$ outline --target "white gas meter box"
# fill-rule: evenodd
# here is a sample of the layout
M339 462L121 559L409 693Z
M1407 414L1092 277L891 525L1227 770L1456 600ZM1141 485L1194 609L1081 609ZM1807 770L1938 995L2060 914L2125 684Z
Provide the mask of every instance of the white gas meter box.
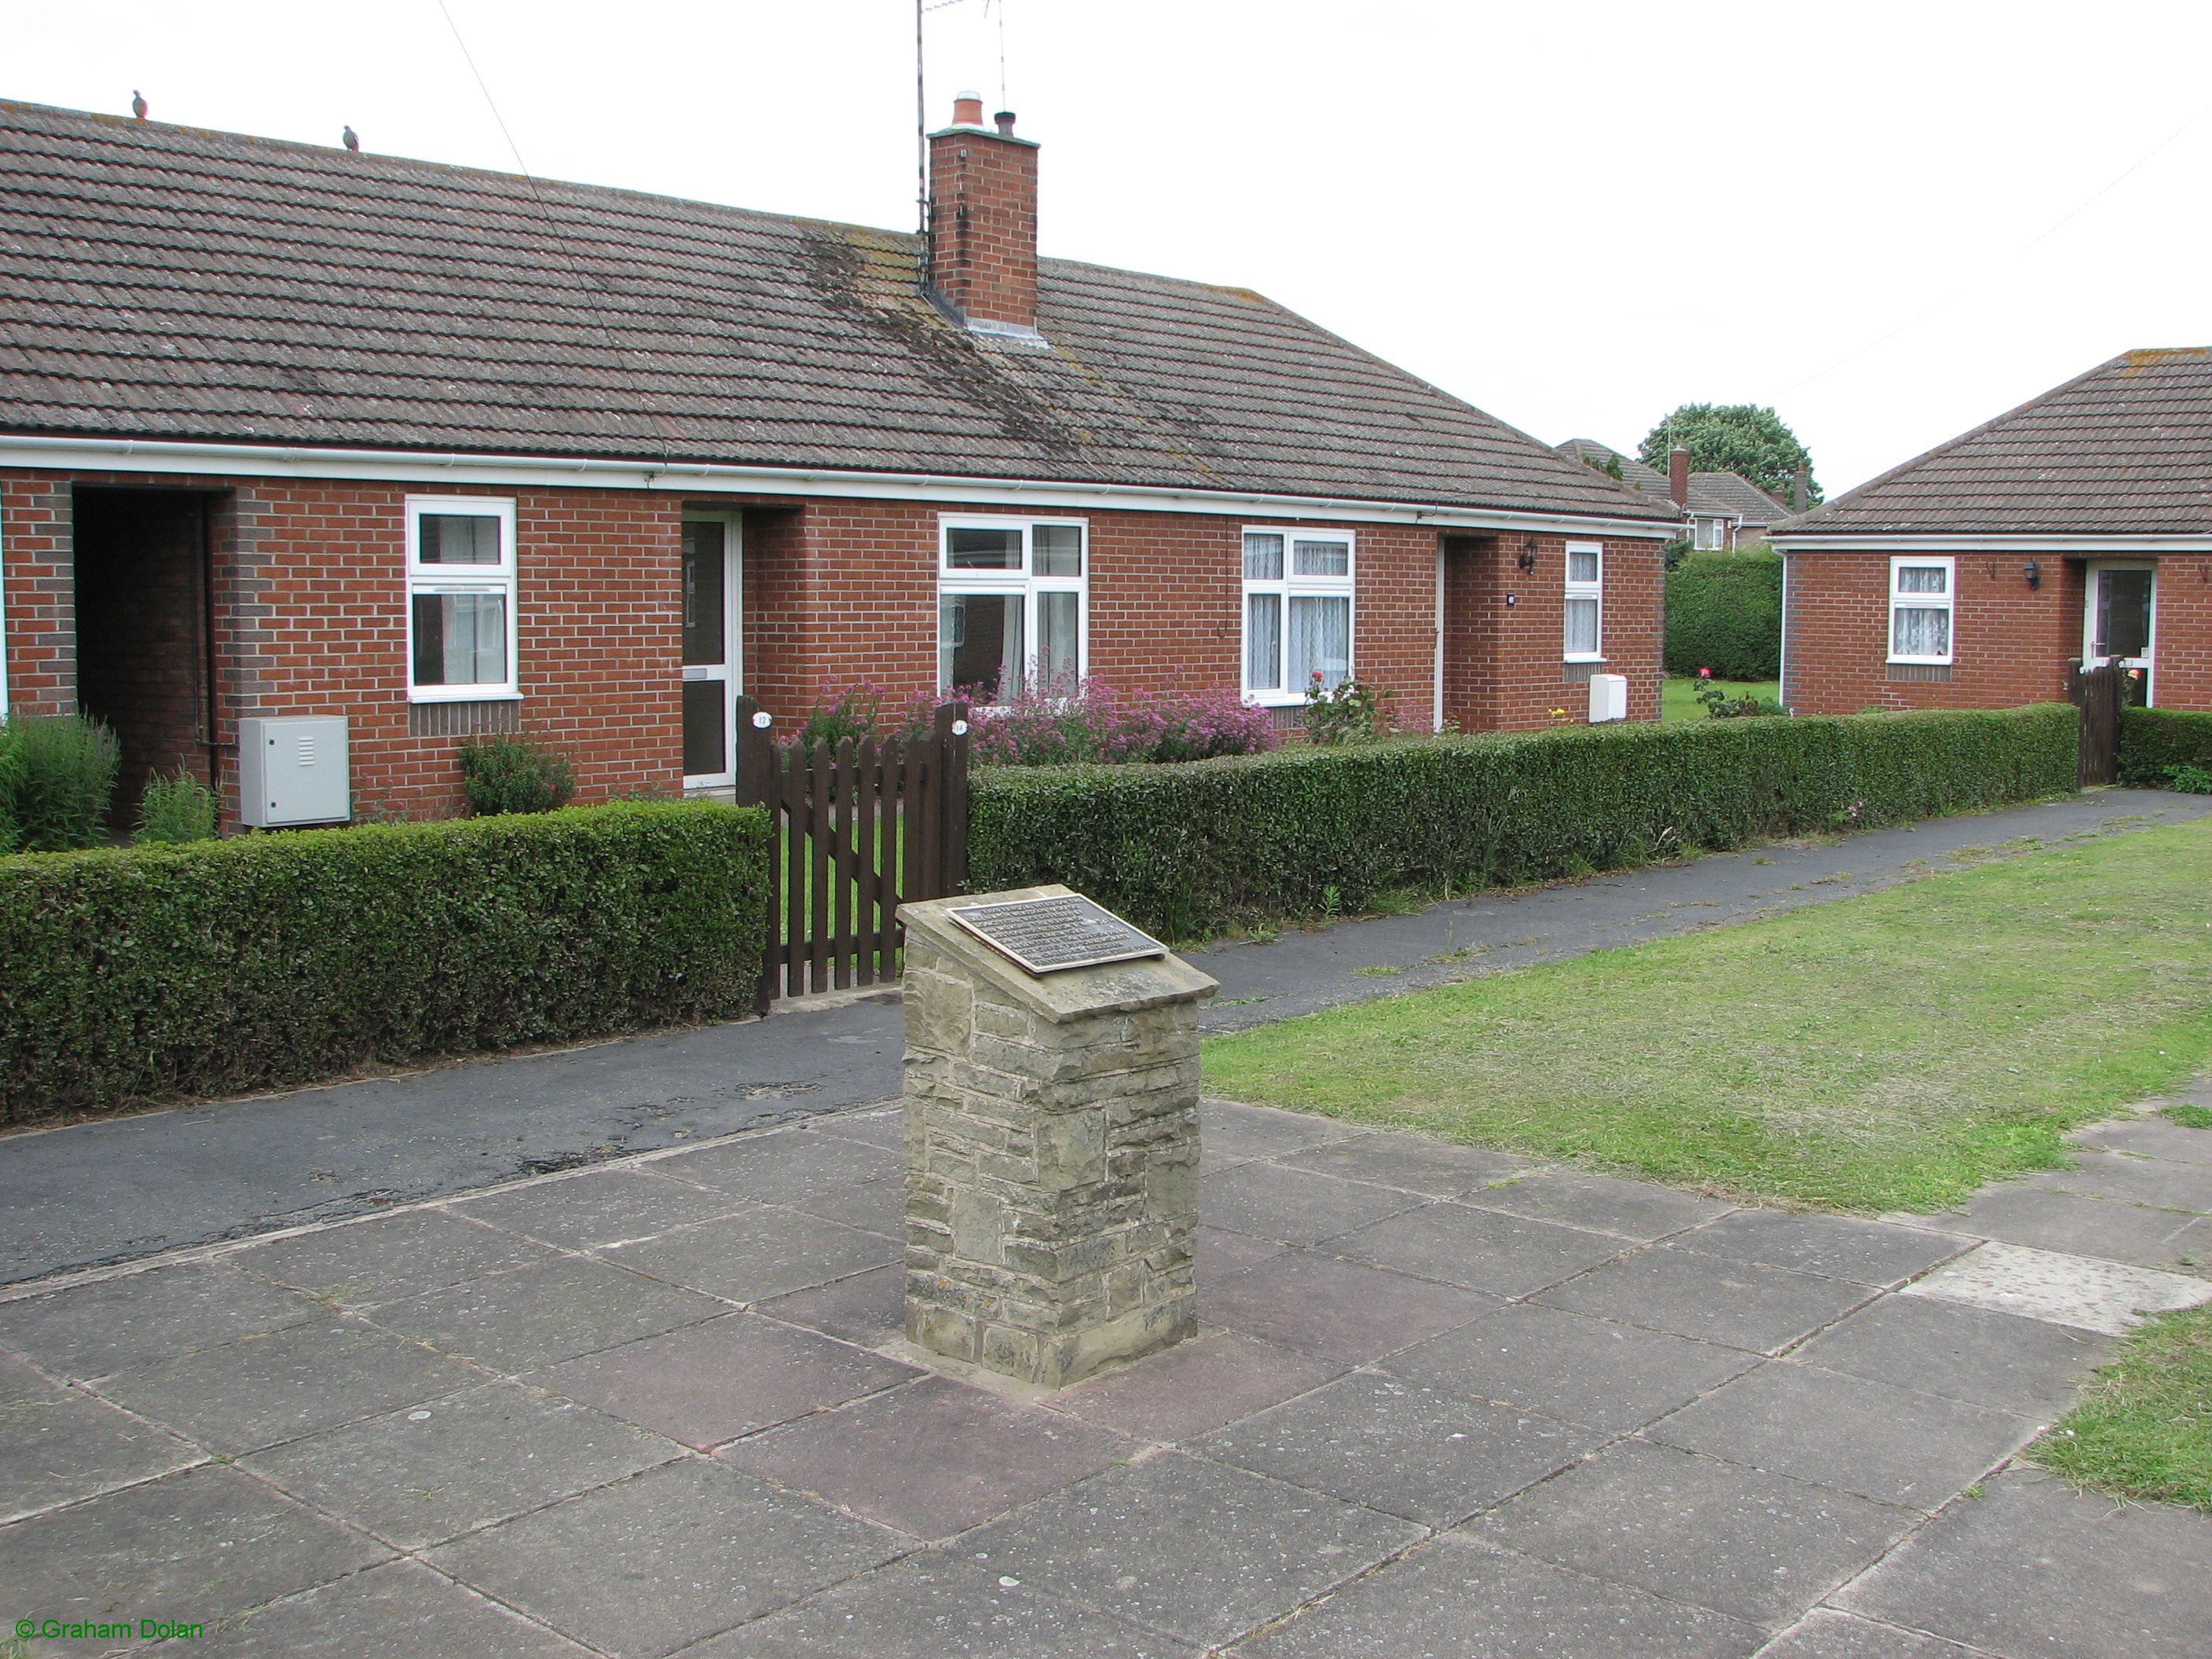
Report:
M1625 675L1596 673L1592 675L1589 683L1589 721L1593 724L1622 720L1626 719L1627 679Z
M252 828L344 823L351 817L348 720L343 717L243 718L239 723L240 822Z

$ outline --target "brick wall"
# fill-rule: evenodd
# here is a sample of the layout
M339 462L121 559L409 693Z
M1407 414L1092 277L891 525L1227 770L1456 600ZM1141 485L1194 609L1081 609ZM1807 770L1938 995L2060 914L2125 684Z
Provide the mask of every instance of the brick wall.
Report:
M1574 537L1536 536L1534 570L1524 572L1517 562L1528 538L1518 534L1446 538L1446 717L1465 731L1537 729L1587 720L1588 684L1569 681L1564 658L1565 545ZM1602 540L1601 672L1623 674L1628 678L1628 718L1657 719L1662 670L1661 647L1662 564L1660 541Z
M1784 699L1800 714L1848 714L1870 709L2008 707L2065 698L2069 664L2081 654L2086 585L2083 560L2039 556L2043 582L2031 591L2024 576L2027 554L1957 553L1953 662L1949 680L1891 680L1887 661L1890 556L1879 552L1813 551L1790 556ZM2169 555L2157 559L2155 699L2162 707L2212 710L2212 557Z
M932 283L966 317L1035 327L1036 315L1038 149L1033 143L977 131L957 130L931 135L929 173Z

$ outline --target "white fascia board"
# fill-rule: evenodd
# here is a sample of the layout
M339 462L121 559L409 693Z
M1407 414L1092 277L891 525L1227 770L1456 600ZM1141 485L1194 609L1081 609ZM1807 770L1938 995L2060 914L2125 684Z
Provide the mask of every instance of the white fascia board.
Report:
M1837 536L1769 535L1769 544L1783 552L1869 551L1889 553L2042 553L2091 556L2162 552L2212 552L2212 534L2153 533L2099 535L2020 534L1890 534L1863 532Z
M1444 529L1540 532L1668 539L1672 522L1507 510L1461 509L1330 497L699 463L653 464L577 459L0 434L0 465L47 471L102 471L232 477L368 479L420 483L632 489L688 495L761 494L1010 506L1060 511L1124 510L1425 526Z

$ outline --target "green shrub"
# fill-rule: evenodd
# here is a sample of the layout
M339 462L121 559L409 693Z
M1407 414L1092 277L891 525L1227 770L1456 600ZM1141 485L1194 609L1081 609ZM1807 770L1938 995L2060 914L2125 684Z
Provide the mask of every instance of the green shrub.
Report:
M138 825L132 840L138 844L176 844L212 839L218 834L219 814L217 796L205 784L181 766L174 777L150 776L142 796Z
M1741 553L1693 555L1667 573L1664 591L1664 657L1668 673L1692 674L1708 667L1717 678L1762 682L1779 678L1783 568L1781 556L1768 550Z
M7 720L4 782L17 845L27 851L61 851L96 846L104 839L120 759L119 744L105 724L78 716L15 715Z
M1376 740L1390 734L1397 726L1394 692L1349 675L1333 688L1324 690L1318 670L1306 692L1307 701L1301 717L1309 740L1319 746Z
M2076 779L2078 720L2069 706L2015 709L1613 726L1504 736L1422 739L1212 760L1173 768L987 769L972 776L968 887L976 892L1060 880L1170 939L1203 938L1233 924L1319 913L1331 888L1346 908L1399 887L1450 890L1549 879L1778 835L1899 823L2072 791Z
M729 1018L751 1007L764 950L769 848L764 815L712 802L605 805L538 815L272 834L185 844L0 860L0 1121L16 1122L173 1095L214 1095L326 1079L359 1065L603 1035L659 1024Z
M2121 710L2118 774L2122 785L2156 788L2175 787L2174 772L2182 768L2212 770L2212 714L2127 707Z
M525 736L503 736L468 741L460 744L458 757L469 807L477 817L547 812L564 806L574 795L576 784L572 766L564 757L545 749Z

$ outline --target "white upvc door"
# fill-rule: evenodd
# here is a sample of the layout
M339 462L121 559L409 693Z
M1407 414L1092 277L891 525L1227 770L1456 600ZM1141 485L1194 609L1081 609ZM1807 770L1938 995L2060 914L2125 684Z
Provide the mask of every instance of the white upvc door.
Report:
M2114 665L2142 673L2145 705L2154 702L2156 628L2156 565L2147 562L2094 562L2087 565L2082 655L2085 668Z
M687 514L682 527L682 729L684 780L686 789L724 788L735 783L734 701L741 688L741 518L736 514Z

